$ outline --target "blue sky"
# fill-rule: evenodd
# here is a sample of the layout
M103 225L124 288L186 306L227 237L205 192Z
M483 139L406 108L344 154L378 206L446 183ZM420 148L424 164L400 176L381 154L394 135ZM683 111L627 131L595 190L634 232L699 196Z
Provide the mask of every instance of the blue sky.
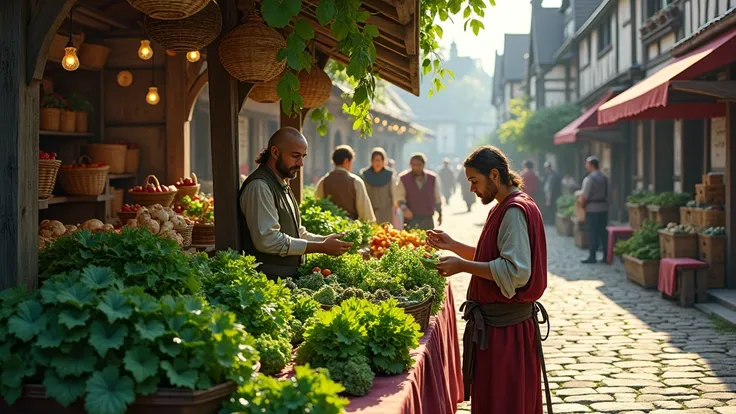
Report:
M482 20L486 28L477 37L470 30L464 33L462 15L455 17L453 23L449 21L443 23L444 36L441 42L442 46L448 49L453 39L457 43L459 56L470 56L481 59L484 70L490 74L493 74L494 54L495 49L502 53L504 33L529 33L531 6L528 0L496 0L496 6L490 7ZM543 7L558 7L562 0L543 0Z

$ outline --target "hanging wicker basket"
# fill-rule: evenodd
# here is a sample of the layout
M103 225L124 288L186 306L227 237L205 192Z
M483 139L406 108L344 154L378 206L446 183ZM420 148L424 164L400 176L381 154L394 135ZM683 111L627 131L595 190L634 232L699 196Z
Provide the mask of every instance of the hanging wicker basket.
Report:
M210 0L127 0L130 5L150 17L162 20L173 20L184 19L197 13L210 3Z
M186 52L204 49L208 45L220 34L222 27L222 16L220 8L215 0L211 0L207 6L197 13L189 17L176 20L162 20L146 16L143 25L148 36L167 50L178 52Z
M255 85L248 95L248 99L261 103L275 103L280 101L281 99L278 95L277 90L277 86L283 76L283 72L267 82L261 84Z
M314 108L322 106L330 97L332 89L332 82L328 74L316 65L313 64L310 72L303 70L299 72L298 77L300 84L299 93L303 99L303 104L304 108Z
M276 57L277 52L286 46L286 42L282 35L272 28L268 27L254 9L244 18L243 23L222 37L219 48L220 59L224 67L232 76L240 81L250 83L261 83L269 81L279 75L285 69L285 61L278 61Z

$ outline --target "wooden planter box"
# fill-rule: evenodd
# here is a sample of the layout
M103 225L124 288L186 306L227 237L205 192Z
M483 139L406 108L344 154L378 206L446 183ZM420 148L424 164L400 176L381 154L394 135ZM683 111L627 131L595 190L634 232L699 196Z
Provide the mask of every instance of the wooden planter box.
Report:
M623 259L626 271L627 278L645 288L656 288L658 284L659 260L641 260L628 255L623 255Z
M725 204L725 185L721 184L707 185L709 184L695 184L696 192L695 200L700 204Z
M698 209L698 228L704 229L710 227L721 227L726 225L726 216L725 211L719 210Z
M555 220L556 228L559 234L563 236L570 237L574 235L573 228L573 224L572 220L570 216L565 216L557 214Z
M699 244L699 260L708 263L709 267L708 272L708 288L723 288L725 285L726 240L726 236L705 235L701 234L698 236Z
M587 231L586 227L584 222L581 222L576 219L571 219L573 229L573 233L575 244L578 248L584 249L588 248Z
M659 231L659 236L660 256L663 258L698 258L698 235L689 233L672 233L663 229Z
M647 207L649 215L649 219L658 223L659 227L665 227L671 222L679 224L680 214L679 207L664 207L656 205L648 205Z
M629 226L634 230L641 228L643 221L648 217L648 213L647 206L638 204L626 203L629 219Z
M205 390L194 391L185 389L169 388L161 388L154 394L138 397L135 402L127 407L126 414L217 414L221 407L221 403L237 390L237 385L231 381ZM7 414L86 414L83 400L78 400L66 408L57 403L54 399L45 396L45 387L41 385L25 385L23 394L13 405L8 407L4 401L0 400L0 413Z
M706 185L723 185L724 183L724 175L720 173L709 173L707 174L703 174L702 177L702 183Z
M680 224L684 225L688 225L694 227L699 228L700 224L700 213L699 209L692 207L680 207L679 211L680 213Z

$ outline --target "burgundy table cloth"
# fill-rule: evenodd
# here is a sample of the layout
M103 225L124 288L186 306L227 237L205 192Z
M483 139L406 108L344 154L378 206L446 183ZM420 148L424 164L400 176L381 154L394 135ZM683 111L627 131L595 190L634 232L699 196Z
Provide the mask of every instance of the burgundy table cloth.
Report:
M608 264L613 264L614 258L614 249L616 241L622 239L627 239L631 237L633 233L633 229L628 226L607 226L606 228L608 233L607 246L606 260Z
M676 269L680 267L683 268L695 268L708 267L707 263L691 258L665 258L660 260L660 263L658 279L658 290L669 296L673 296L677 288L677 282Z

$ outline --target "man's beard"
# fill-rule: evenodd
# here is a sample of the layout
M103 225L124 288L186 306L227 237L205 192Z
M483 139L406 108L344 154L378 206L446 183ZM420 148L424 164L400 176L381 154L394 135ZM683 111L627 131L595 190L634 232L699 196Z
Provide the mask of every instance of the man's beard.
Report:
M484 192L482 195L478 195L481 199L482 203L485 205L490 204L495 198L498 192L498 188L492 183L488 183L487 187L486 187Z
M300 167L296 166L290 169L283 161L280 156L276 163L276 169L279 174L283 177L287 179L296 179Z

